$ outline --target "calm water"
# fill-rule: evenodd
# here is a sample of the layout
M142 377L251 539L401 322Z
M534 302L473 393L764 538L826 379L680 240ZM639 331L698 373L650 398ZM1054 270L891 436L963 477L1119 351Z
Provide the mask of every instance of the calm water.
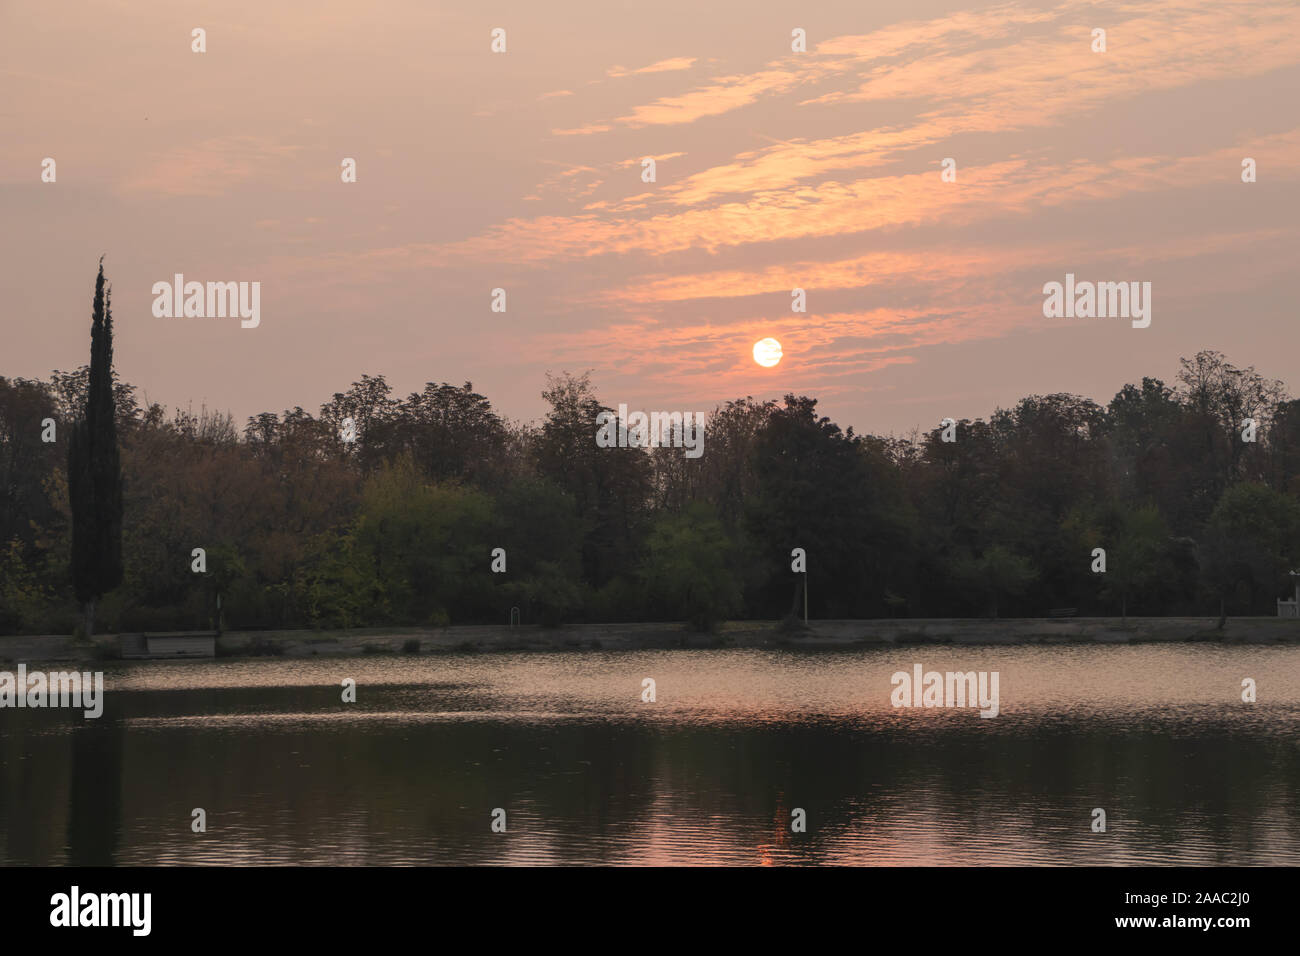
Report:
M1165 645L1129 647L898 648L844 652L721 650L138 663L107 666L105 714L96 722L62 711L0 710L0 862L8 864L532 864L1300 864L1300 648ZM892 709L890 675L917 663L928 669L1000 671L1001 716L982 720L974 710ZM1257 679L1259 703L1241 703L1241 678ZM1108 833L1090 832L1092 808L1106 808ZM807 811L807 833L790 833L791 809ZM358 703L341 703L341 680L357 680ZM491 810L506 809L508 833L490 832ZM194 807L208 811L208 832L190 832ZM639 700L644 677L657 680L657 703Z

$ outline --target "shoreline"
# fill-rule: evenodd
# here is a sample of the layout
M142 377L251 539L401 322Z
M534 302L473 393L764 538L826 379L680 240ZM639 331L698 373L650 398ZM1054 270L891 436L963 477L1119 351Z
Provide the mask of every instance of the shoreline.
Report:
M290 630L226 631L216 641L217 658L360 656L371 654L415 654L667 649L747 648L840 650L865 647L966 645L1196 643L1265 645L1300 643L1300 619L1257 617L1229 618L1221 631L1216 628L1217 618L1129 618L897 619L810 621L807 630L783 630L778 621L731 621L708 633L695 632L682 623L588 624L549 629L536 626L467 625L438 628L362 628L346 630ZM87 644L64 634L0 637L0 662L116 660L117 634L103 634Z

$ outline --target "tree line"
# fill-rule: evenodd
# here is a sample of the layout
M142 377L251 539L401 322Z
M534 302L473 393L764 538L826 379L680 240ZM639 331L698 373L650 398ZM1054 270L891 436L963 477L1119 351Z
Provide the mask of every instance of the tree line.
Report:
M243 628L506 623L514 606L525 624L686 620L703 629L725 619L798 617L806 596L811 617L1039 616L1062 607L1094 615L1270 614L1300 568L1300 406L1279 384L1208 350L1183 360L1172 386L1152 377L1122 387L1106 406L1072 394L1033 395L991 415L905 436L860 435L819 414L815 397L730 400L708 416L702 457L688 460L680 448L599 448L595 441L597 415L608 409L588 375L547 376L545 418L535 423L508 422L474 386L433 383L403 398L380 376L365 375L310 414L302 408L252 416L241 430L228 413L142 404L135 387L97 375L88 366L43 380L0 379L0 633L62 633L85 628L86 595L105 589L88 610L100 629L127 631L214 627ZM114 465L68 455L66 441L87 443L87 409L109 404L120 457L120 530L86 522L84 469ZM93 541L120 534L119 585L77 567L77 535ZM806 551L806 575L791 571L795 548ZM206 552L204 574L191 570L194 548ZM491 571L496 548L504 549L504 573ZM52 418L58 438L47 442L41 423ZM1094 571L1097 548L1105 550L1105 574Z

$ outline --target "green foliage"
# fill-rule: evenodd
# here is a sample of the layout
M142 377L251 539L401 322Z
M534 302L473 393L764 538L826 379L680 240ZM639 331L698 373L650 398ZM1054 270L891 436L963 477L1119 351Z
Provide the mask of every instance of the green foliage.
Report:
M328 628L345 628L357 626L387 613L387 594L374 566L358 543L355 531L351 530L341 533L329 532L315 539L298 579L297 591L312 626Z
M503 590L511 606L518 606L521 610L521 621L533 621L545 627L557 627L576 622L581 615L584 603L584 590L574 578L554 562L539 562L531 573L522 580L507 584Z
M766 557L769 586L760 601L768 615L794 614L800 617L803 577L790 571L790 552L795 547L804 547L809 557L811 613L815 616L850 616L860 607L863 580L886 584L905 566L907 545L905 527L910 509L877 451L817 413L815 399L786 395L784 407L774 407L754 440L755 489L746 499L746 529L751 548ZM872 602L876 614L883 608L884 587L879 587Z
M665 515L654 526L647 542L647 557L643 569L647 590L652 606L667 613L671 619L685 619L699 630L709 630L741 608L741 588L732 570L732 545L718 519L708 506L697 502L688 507L681 515Z
M549 411L539 425L506 424L470 385L432 384L400 400L381 376L366 375L311 414L300 407L251 417L241 436L227 414L139 405L131 386L111 382L111 313L107 291L98 281L91 364L43 382L0 378L0 631L69 633L81 597L111 581L113 491L106 511L91 507L97 480L114 472L109 447L120 447L122 584L96 598L99 623L138 631L210 626L219 592L227 628L505 623L516 605L525 624L683 620L705 629L730 616L802 619L805 582L812 618L1042 613L1052 607L1076 607L1084 614L1199 614L1222 603L1236 613L1270 614L1300 563L1300 402L1286 400L1278 386L1207 351L1185 361L1174 388L1150 377L1123 387L1107 406L1069 394L1030 396L981 420L960 420L952 443L938 430L908 439L855 435L819 413L815 398L788 394L781 402L736 399L709 415L703 457L689 460L680 449L599 448L595 417L607 408L587 376L554 376L544 392ZM1237 428L1247 415L1259 423L1258 442L1242 442ZM1108 551L1106 575L1088 570L1094 547ZM39 441L45 418L58 420L58 444ZM189 570L194 546L207 550L207 574ZM807 575L791 571L791 549L807 550ZM506 573L491 571L493 548L507 551ZM339 438L345 417L358 423L356 443Z
M15 538L0 550L0 634L21 633L36 625L40 619L41 612L49 598L47 590L43 587L36 574L28 567L21 542Z
M1007 599L1021 596L1038 575L1032 564L1025 558L1013 553L1001 545L993 545L978 557L968 556L959 559L954 566L953 575L959 586L964 587L981 596L987 603L993 617L998 617L1000 607Z
M370 564L383 586L391 609L398 623L423 624L435 610L449 608L458 603L472 607L489 603L490 586L486 571L491 550L492 502L483 491L456 484L438 484L427 481L407 456L381 468L365 485L355 539L360 558Z
M599 448L594 441L598 414L608 410L596 396L587 375L566 375L548 378L548 386L542 395L551 406L533 448L533 462L538 472L568 494L586 524L582 547L582 578L597 587L634 570L639 538L643 532L650 493L650 460L642 449L626 447Z
M577 511L573 497L552 481L544 478L524 475L510 482L497 494L495 504L495 526L492 531L493 544L505 549L508 556L509 578L528 573L542 562L550 562L576 581L581 578L583 543L593 523Z
M1274 609L1269 604L1291 589L1289 571L1300 570L1300 502L1260 484L1249 482L1231 487L1225 492L1210 516L1203 542L1201 561L1203 577L1207 590L1240 613L1268 613Z
M1179 576L1175 563L1170 532L1164 518L1154 506L1148 505L1125 512L1121 515L1114 544L1107 550L1107 568L1102 595L1120 604L1122 613L1127 613L1131 601L1158 599L1166 591L1175 586Z

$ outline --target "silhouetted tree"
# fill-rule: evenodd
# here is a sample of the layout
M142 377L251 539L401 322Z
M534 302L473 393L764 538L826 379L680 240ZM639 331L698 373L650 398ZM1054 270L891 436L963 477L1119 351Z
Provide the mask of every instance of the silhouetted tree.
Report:
M122 582L122 479L117 438L116 410L113 391L111 291L106 290L101 257L95 288L91 335L91 356L85 407L73 423L69 445L68 482L72 521L71 572L76 596L83 606L85 638L93 636L95 601Z

